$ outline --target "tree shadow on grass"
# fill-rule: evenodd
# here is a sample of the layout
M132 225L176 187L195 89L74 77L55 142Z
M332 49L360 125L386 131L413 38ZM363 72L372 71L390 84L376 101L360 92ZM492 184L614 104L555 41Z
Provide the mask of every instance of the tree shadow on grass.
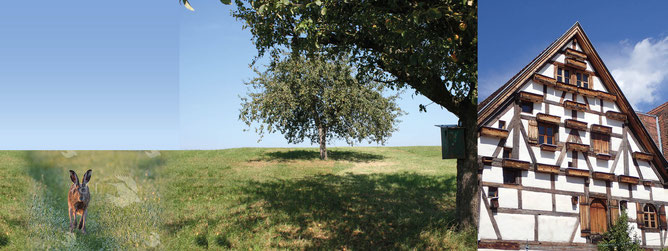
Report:
M304 160L316 160L320 158L320 153L316 150L292 150L288 151L277 151L265 153L263 157L258 160L271 161L281 161ZM328 150L328 159L336 161L366 162L382 160L386 157L381 155L356 151L340 150Z
M301 179L280 180L265 182L251 182L241 190L248 196L243 202L252 206L232 217L239 219L232 227L240 229L254 229L275 226L279 234L276 240L272 240L272 246L276 248L337 249L345 248L358 249L401 249L427 246L421 235L426 231L444 231L452 227L454 212L456 185L455 176L443 177L428 176L412 173L394 174L348 175L318 175ZM267 219L266 215L272 215L271 219Z

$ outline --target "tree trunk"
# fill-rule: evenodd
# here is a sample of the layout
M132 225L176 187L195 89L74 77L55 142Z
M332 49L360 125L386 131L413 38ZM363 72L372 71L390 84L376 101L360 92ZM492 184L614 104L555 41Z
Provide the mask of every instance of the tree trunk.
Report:
M319 139L320 149L320 159L323 160L327 160L327 155L326 142L327 128L322 126L320 123L318 126Z
M470 228L477 229L479 212L479 189L477 151L477 109L476 105L462 106L459 117L465 129L465 145L466 151L465 158L457 160L457 184L456 207L456 218L460 223L460 229Z

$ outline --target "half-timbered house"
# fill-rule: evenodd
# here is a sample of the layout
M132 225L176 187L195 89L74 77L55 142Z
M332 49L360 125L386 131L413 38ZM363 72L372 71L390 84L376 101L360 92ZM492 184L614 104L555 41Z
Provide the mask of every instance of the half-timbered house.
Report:
M643 247L660 249L667 246L665 206L668 202L666 161L599 56L578 22L504 85L479 104L478 119L478 149L480 174L479 248L506 249L594 248L596 243L622 212L626 212Z

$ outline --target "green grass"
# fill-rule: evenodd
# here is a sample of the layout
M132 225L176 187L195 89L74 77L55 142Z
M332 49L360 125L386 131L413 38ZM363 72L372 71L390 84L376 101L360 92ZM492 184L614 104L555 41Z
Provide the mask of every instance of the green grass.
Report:
M181 249L417 249L476 249L475 231L458 232L453 230L455 195L455 161L440 159L439 147L364 147L364 148L330 148L329 161L319 161L316 148L246 148L210 151L162 151L161 155L153 158L140 151L77 151L77 156L66 158L59 152L40 151L28 152L0 152L1 176L13 178L0 180L0 248L14 249L25 246L36 249L127 249L131 248L176 250ZM92 197L87 224L87 235L68 233L66 193L70 183L66 170L72 169L80 174L89 168L93 169L91 188Z

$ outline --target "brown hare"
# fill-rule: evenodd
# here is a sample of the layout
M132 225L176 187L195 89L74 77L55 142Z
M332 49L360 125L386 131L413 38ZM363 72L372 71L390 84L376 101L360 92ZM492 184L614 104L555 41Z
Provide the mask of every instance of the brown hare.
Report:
M70 232L74 232L73 231L77 224L76 215L81 215L81 219L77 227L85 234L85 223L87 216L87 210L90 200L90 191L87 185L90 180L92 170L88 170L84 175L81 184L77 175L74 171L70 170L70 178L73 183L70 187L68 195L68 204L70 223Z

